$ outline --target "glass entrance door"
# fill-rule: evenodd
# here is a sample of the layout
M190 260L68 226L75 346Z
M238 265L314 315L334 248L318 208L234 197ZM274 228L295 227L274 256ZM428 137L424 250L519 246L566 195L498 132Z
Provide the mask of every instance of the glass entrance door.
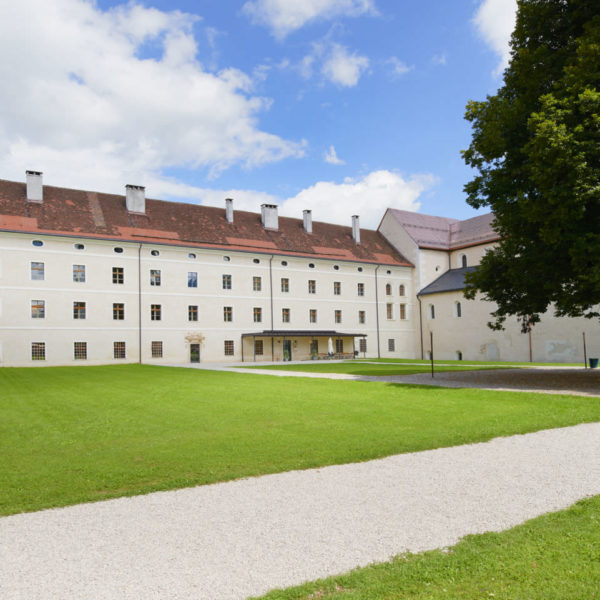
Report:
M193 363L199 363L200 361L200 344L195 343L192 344L190 344L190 362Z
M288 360L286 361L292 360L292 344L291 340L284 340L283 343L283 352L284 360Z

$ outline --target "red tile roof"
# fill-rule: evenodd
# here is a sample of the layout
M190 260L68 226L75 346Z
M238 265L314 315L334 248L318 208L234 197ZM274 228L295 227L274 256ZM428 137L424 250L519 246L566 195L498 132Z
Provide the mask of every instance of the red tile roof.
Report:
M146 214L135 214L127 211L124 196L44 186L42 203L27 202L25 183L0 180L0 230L176 245L193 247L243 251L336 260L346 260L391 265L412 265L409 261L395 250L379 232L365 229L360 230L361 244L354 244L351 227L313 221L313 234L304 233L302 219L279 217L279 231L266 230L261 223L260 214L235 210L233 223L227 223L224 209L201 205L146 199Z

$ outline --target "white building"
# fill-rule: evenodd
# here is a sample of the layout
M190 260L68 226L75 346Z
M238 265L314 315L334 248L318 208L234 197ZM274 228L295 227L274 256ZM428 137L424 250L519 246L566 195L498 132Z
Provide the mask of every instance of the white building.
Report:
M325 357L331 349L335 355L398 358L428 357L432 332L436 359L494 360L583 361L582 332L588 332L588 354L600 354L599 323L581 319L557 319L547 314L529 336L521 333L515 318L504 332L494 332L486 326L493 306L481 300L468 301L463 298L464 275L499 238L491 227L491 214L462 221L388 209L377 231L360 229L357 216L348 227L312 221L311 211L304 211L302 219L278 217L276 205L263 205L260 214L234 210L232 199L219 208L146 199L144 188L128 185L124 196L43 186L41 173L27 172L27 183L0 181L0 366L99 364L126 362L180 364L188 362L263 361Z

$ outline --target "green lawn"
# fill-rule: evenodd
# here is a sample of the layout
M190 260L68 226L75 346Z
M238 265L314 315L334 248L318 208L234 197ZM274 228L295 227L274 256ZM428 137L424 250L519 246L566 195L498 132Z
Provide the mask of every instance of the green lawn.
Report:
M415 555L411 554L400 556L389 562L352 571L348 574L327 579L282 591L275 591L263 596L263 600L462 600L484 599L505 600L579 600L599 598L600 566L600 495L578 503L567 510L542 516L505 532L468 536L446 552L438 550Z
M214 482L247 476L367 460L393 454L486 440L493 437L600 420L600 403L594 398L406 386L388 384L273 377L153 366L123 365L98 367L0 368L0 515Z

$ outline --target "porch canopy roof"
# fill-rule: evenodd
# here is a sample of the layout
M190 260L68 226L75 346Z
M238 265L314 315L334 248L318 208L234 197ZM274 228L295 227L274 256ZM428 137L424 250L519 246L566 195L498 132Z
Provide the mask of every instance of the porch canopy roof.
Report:
M347 337L367 337L367 334L363 333L344 333L331 330L264 330L263 332L243 333L241 337L313 337L330 337L334 338Z

